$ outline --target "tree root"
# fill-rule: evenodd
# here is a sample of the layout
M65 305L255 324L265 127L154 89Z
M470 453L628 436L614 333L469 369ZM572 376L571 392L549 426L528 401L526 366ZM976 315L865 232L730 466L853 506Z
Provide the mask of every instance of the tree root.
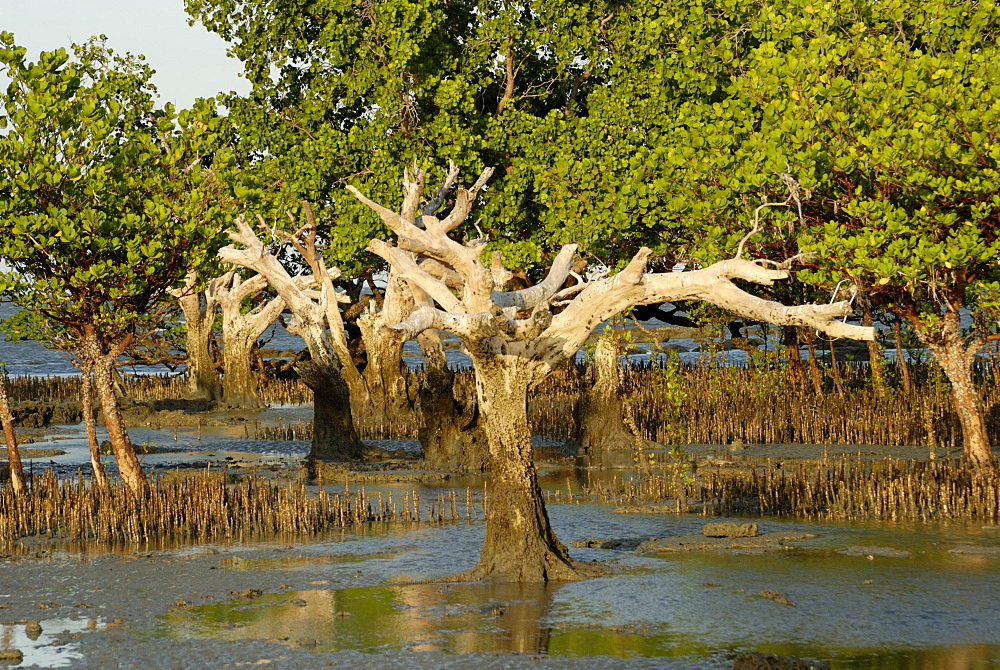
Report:
M511 565L505 568L497 565L493 562L485 563L481 560L475 567L466 572L431 580L431 583L448 583L478 581L489 581L497 583L508 583L512 582L531 583L564 582L579 581L605 575L610 569L602 563L569 559L561 559L553 554L545 557L541 564L530 565Z

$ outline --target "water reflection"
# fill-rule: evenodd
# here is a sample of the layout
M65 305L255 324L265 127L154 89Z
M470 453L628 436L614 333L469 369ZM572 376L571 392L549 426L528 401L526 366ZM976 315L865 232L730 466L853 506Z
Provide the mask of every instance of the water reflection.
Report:
M409 584L333 590L303 590L263 595L255 600L208 604L189 611L174 611L165 618L166 634L179 638L209 638L227 641L268 640L324 652L355 650L370 652L407 650L455 653L508 653L573 657L603 656L620 657L660 657L727 666L740 651L752 650L804 658L825 659L834 668L958 668L985 667L1000 660L1000 646L993 644L947 644L924 648L881 648L800 641L741 640L737 630L728 643L720 641L709 629L700 634L670 624L671 612L645 612L647 616L667 621L659 624L620 624L617 613L610 611L581 622L565 586L498 584ZM722 620L730 620L725 613L715 612ZM785 625L795 628L795 622L790 618ZM689 613L677 612L681 620Z
M107 625L99 618L80 619L63 618L0 623L0 665L15 664L27 666L37 666L49 668L71 666L82 658L74 641L80 638L83 634L105 629ZM18 663L18 651L22 660Z
M304 590L264 595L256 599L208 604L191 611L175 611L165 617L169 634L179 637L211 638L230 641L257 639L277 641L324 650L358 649L367 650L406 649L416 651L548 653L553 632L545 621L557 586L505 584L410 584L334 590Z

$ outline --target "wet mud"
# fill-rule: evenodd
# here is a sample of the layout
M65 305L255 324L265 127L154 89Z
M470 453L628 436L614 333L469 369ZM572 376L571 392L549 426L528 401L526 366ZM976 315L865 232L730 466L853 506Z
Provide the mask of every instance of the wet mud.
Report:
M759 521L760 535L750 538L707 538L702 534L705 518L680 515L616 515L607 504L551 504L553 525L578 560L597 560L612 568L605 576L577 583L538 585L428 582L472 567L482 540L481 522L365 526L313 537L277 537L252 542L119 547L75 546L31 538L0 548L0 649L21 652L21 667L241 667L252 664L297 668L366 663L392 667L630 667L729 668L739 654L749 651L825 661L832 667L958 667L1000 661L1000 605L993 596L1000 587L1000 533L983 525L828 524ZM682 551L644 551L642 542L596 544L586 539L614 529L651 543L678 543ZM756 551L745 542L767 543L767 551Z
M473 567L483 538L482 518L443 523L375 524L322 535L259 538L251 541L107 547L67 545L42 537L0 545L0 654L22 655L18 667L302 667L347 666L481 668L729 668L745 652L822 660L834 668L972 667L1000 663L1000 530L984 523L801 522L678 515L673 504L624 506L583 502L569 494L549 504L553 527L576 561L598 561L611 569L603 576L577 583L536 586L429 582ZM161 475L178 469L226 467L227 476L298 473L309 443L298 440L263 442L246 439L245 421L136 430L132 439L155 446L143 459L144 468ZM316 473L329 488L348 480L400 500L415 488L426 502L443 493L482 492L482 480L419 472L416 442L371 442L385 457L362 472L330 465ZM738 462L744 458L822 459L825 447L743 445L738 451L727 447L691 447L696 459ZM70 475L87 462L79 425L52 429L36 446L63 450L65 455L38 456L33 467L54 466ZM541 485L550 493L580 490L602 477L620 478L628 473L593 471L567 461L540 465ZM759 534L749 537L705 537L707 521L731 522L735 528L758 524ZM295 421L308 410L267 410L253 417L262 421Z

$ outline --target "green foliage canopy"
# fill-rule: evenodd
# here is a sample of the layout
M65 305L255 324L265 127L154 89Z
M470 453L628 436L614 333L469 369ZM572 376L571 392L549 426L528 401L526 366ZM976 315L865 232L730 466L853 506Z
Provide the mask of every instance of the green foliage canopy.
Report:
M64 49L41 53L37 62L29 62L10 33L0 33L0 67L12 81L0 101L0 256L8 267L0 276L0 294L53 324L50 333L79 339L85 328L93 328L107 344L132 338L157 324L156 308L188 270L215 254L225 222L223 178L232 162L232 155L223 145L227 127L211 101L198 101L193 109L176 114L171 106L157 109L149 79L153 71L139 58L117 56L96 40L74 48L73 60ZM47 329L27 330L42 339Z
M678 213L705 231L696 253L707 262L732 253L762 195L773 202L784 200L789 192L778 175L783 172L797 180L802 207L769 208L761 216L767 228L749 242L754 256L812 252L799 278L828 288L844 279L865 292L874 304L924 320L966 304L996 287L1000 215L1000 141L997 120L1000 109L1000 12L994 2L910 1L831 3L785 0L764 4L745 26L746 40L726 97L689 106L689 126L715 146L697 160L685 155L686 146L700 143L686 130L686 140L666 147Z
M499 168L477 209L484 228L512 266L537 264L562 242L576 242L614 265L645 243L662 248L675 240L665 230L679 231L675 215L664 214L663 185L649 186L661 174L662 146L669 138L664 110L676 109L685 99L718 96L732 66L724 59L707 58L703 51L732 51L735 38L718 40L742 14L734 2L723 3L732 17L701 0L667 3L585 2L554 0L545 3L474 0L447 2L391 0L369 3L329 0L249 2L245 0L186 0L190 15L231 43L231 52L242 60L253 89L248 97L225 99L244 142L243 150L273 197L274 216L297 199L310 199L325 222L331 260L349 273L377 259L358 260L369 239L385 232L367 209L340 195L342 186L352 181L378 202L395 202L402 168L413 161L428 169L431 182L440 179L448 159L454 159L465 175L477 174L485 164Z
M545 3L475 0L453 3L394 0L366 3L331 0L248 2L244 0L187 0L189 14L229 41L254 87L248 99L228 98L248 156L255 160L268 187L288 203L303 198L324 204L332 260L350 270L366 242L383 232L367 211L338 196L340 186L352 180L378 201L394 202L401 166L413 161L439 170L452 157L468 175L489 164L500 168L483 195L482 226L512 265L532 265L563 242L574 242L615 266L645 243L663 259L709 262L732 254L762 198L778 203L790 195L780 172L798 181L802 205L761 211L765 230L749 241L750 254L781 259L802 251L817 252L800 277L828 288L845 278L869 292L875 304L898 305L907 293L922 310L943 282L992 282L996 201L997 8L994 2L860 0L844 3L785 0L751 4L734 0L677 0L642 3L553 1Z

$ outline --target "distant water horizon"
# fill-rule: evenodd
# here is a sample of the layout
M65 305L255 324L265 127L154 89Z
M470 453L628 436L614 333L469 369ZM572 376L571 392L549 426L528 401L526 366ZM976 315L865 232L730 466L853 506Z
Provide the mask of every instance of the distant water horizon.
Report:
M47 348L32 340L13 342L6 341L6 334L0 329L0 362L5 363L9 376L66 377L78 375L79 371L61 351ZM261 337L268 349L298 351L306 347L302 339L289 333L279 322L275 322ZM172 371L165 366L130 365L124 367L123 372L137 375L182 374L186 367L182 365ZM695 340L678 339L670 342L682 346L679 356L685 363L695 363L701 359ZM417 342L406 342L403 359L410 368L420 368L423 364L422 354ZM457 369L471 366L471 359L456 347L445 351L450 366ZM747 362L746 353L737 349L717 353L719 363L739 364ZM17 306L9 303L0 303L0 319L5 319L21 309ZM640 346L640 351L624 357L633 362L649 361L650 354L642 352ZM644 322L647 327L655 328L666 324L655 319ZM884 353L889 357L894 357L896 352L888 342ZM578 354L578 360L585 355L582 349ZM772 337L773 343L777 344L776 338ZM808 355L804 349L801 354Z
M5 363L9 376L64 377L79 375L79 371L61 351L50 349L33 340L27 340L14 342L6 341L7 333L0 329L0 362ZM298 350L304 347L301 339L288 333L279 323L275 323L264 335L264 339L271 339L268 347L281 350L286 349ZM125 366L124 371L139 375L178 374L184 371L184 365L174 371L163 365L150 366L146 365ZM6 319L22 309L10 303L0 303L0 320Z

